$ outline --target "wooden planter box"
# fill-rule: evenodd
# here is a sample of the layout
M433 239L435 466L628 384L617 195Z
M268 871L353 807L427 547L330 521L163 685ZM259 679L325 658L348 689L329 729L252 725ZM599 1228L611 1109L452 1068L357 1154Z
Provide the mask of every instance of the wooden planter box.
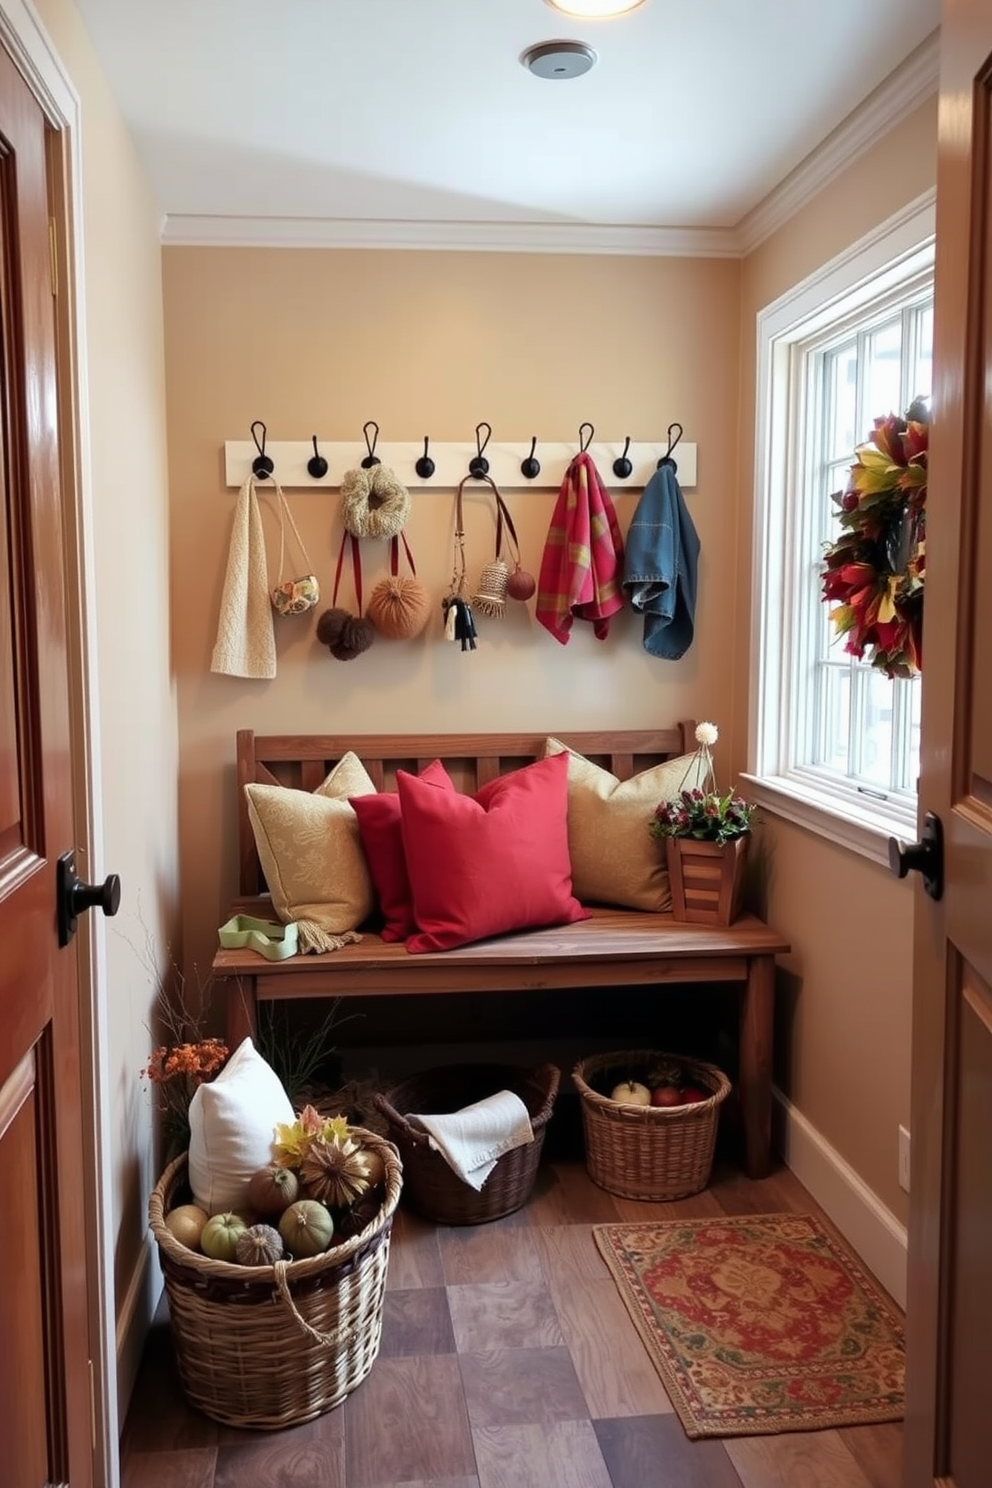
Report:
M745 835L723 844L680 838L666 838L666 852L673 904L672 910L674 919L692 923L730 925L740 912L747 848L749 836Z

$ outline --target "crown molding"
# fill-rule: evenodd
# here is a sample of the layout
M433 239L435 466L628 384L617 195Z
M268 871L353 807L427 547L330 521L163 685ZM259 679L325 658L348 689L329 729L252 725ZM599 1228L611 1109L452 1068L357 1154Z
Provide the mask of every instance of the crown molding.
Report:
M183 246L442 251L742 259L787 222L810 199L937 90L939 75L939 31L934 32L750 212L734 227L697 228L560 222L538 223L383 220L171 214L164 217L160 239L165 246Z
M939 31L935 31L751 211L742 218L735 229L740 242L742 256L746 256L790 219L802 206L939 88Z
M441 222L178 215L168 215L163 224L162 241L165 246L258 247L336 249L382 249L475 251L479 252L736 258L741 255L737 231L729 228L682 228L564 223Z

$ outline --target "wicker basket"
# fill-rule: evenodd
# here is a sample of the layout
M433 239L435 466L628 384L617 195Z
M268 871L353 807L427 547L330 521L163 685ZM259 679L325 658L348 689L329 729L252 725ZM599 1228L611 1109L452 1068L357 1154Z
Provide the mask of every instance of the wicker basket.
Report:
M581 1098L588 1174L597 1185L621 1197L650 1200L673 1200L699 1192L709 1182L720 1108L732 1088L728 1079L716 1066L680 1056L670 1056L649 1049L606 1053L580 1061L573 1071L573 1080ZM705 1101L670 1108L619 1104L590 1086L592 1082L608 1091L622 1080L642 1078L655 1062L674 1058L694 1084L713 1093Z
M530 1071L504 1065L464 1064L436 1068L411 1077L373 1101L385 1118L404 1163L404 1194L421 1215L437 1222L453 1225L471 1225L492 1221L519 1209L529 1198L537 1173L547 1123L552 1113L561 1073L553 1064ZM430 1147L427 1133L412 1126L405 1118L413 1113L449 1114L505 1089L512 1090L527 1105L535 1140L502 1155L479 1192L458 1177L442 1156Z
M338 1405L369 1373L379 1348L390 1230L401 1187L401 1164L393 1145L371 1132L355 1128L362 1141L382 1153L386 1167L386 1198L378 1214L360 1233L316 1258L251 1268L213 1260L180 1244L163 1222L185 1182L187 1159L185 1153L169 1165L149 1199L149 1219L163 1269L180 1378L189 1402L216 1421L239 1427L277 1429L311 1420Z

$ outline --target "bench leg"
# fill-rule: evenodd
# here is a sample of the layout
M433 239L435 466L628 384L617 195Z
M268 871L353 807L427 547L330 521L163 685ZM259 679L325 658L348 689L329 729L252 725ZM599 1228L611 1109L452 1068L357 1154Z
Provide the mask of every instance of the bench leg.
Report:
M758 1178L769 1175L771 1161L771 1065L773 1030L775 963L773 956L754 956L749 959L748 979L741 998L740 1015L739 1086L745 1137L745 1169L749 1177Z
M257 1038L257 1012L256 983L253 975L226 978L226 1039L229 1049L233 1052L246 1037Z

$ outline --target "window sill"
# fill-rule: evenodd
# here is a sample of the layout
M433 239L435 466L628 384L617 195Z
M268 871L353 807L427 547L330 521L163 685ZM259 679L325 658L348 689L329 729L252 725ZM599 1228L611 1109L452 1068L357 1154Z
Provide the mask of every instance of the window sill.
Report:
M748 797L762 809L802 827L882 866L889 867L888 840L892 836L913 840L916 834L915 818L911 812L879 812L867 804L850 807L827 793L783 777L759 777L745 773L741 778L748 786Z

